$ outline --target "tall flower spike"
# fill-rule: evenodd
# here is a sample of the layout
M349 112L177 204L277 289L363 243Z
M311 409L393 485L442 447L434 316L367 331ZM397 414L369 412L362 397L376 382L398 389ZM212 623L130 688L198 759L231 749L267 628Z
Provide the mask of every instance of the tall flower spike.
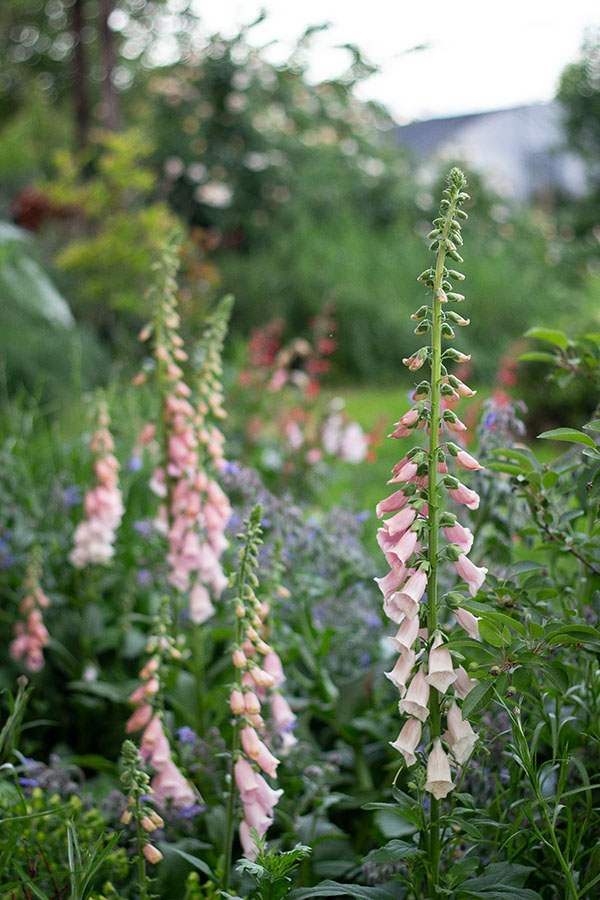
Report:
M13 630L14 637L9 646L9 653L14 660L22 660L29 673L39 672L44 666L43 649L49 644L50 636L43 622L43 610L49 606L50 602L40 585L41 573L41 556L39 548L34 548L28 567L25 585L26 594L19 607L22 618L15 622Z
M109 564L113 556L115 536L124 511L118 481L119 463L113 453L114 443L110 430L110 421L107 404L104 398L100 397L96 410L97 419L96 428L90 446L96 457L94 467L97 483L95 488L87 492L84 501L85 519L78 524L73 537L74 545L68 559L74 567L81 569L90 564Z
M475 684L461 667L453 668L452 652L442 637L440 625L450 620L451 608L438 593L439 565L453 560L459 578L464 580L473 596L483 584L487 570L472 563L466 554L472 550L473 534L457 522L454 513L444 511L446 491L453 500L473 510L479 508L479 496L459 481L447 464L454 463L458 470L476 471L482 468L478 461L451 440L467 430L451 407L461 397L473 396L474 392L448 370L447 365L471 358L450 345L443 348L442 341L454 339L454 327L468 325L468 320L454 311L453 304L464 301L464 296L454 291L453 282L465 276L448 266L463 262L458 249L462 244L461 221L467 218L460 205L469 197L464 191L466 180L461 171L453 168L429 237L436 262L418 277L430 291L431 300L413 315L416 335L430 334L430 343L403 359L412 373L429 364L431 379L416 384L412 397L414 405L400 416L391 437L403 439L423 428L429 437L426 450L415 446L394 466L389 483L400 488L377 505L377 516L383 519L377 538L391 570L377 581L384 597L384 613L401 628L391 640L401 657L386 675L400 691L399 711L408 717L393 746L402 754L407 765L416 764L422 727L429 732L424 745L429 748L425 789L431 793L428 852L436 897L439 883L440 840L439 802L454 788L449 760L442 745L442 719L447 715L448 730L443 734L457 764L465 762L476 739L468 722L463 721L459 705L454 700L446 713L445 693L461 701ZM459 605L454 619L471 634L476 634L477 620ZM408 663L420 666L409 682Z
M181 658L181 651L169 634L166 625L166 603L156 617L154 632L148 642L146 649L149 657L139 673L141 683L129 697L129 702L136 707L126 724L126 733L132 733L143 729L140 745L140 753L144 763L151 766L154 771L151 786L156 802L164 806L170 805L180 811L191 810L204 804L198 791L182 773L172 758L171 747L160 716L156 709L161 687L161 670L167 658L176 659Z
M221 380L221 353L232 305L232 297L224 297L208 318L199 351L202 359L194 392L185 379L183 368L188 358L179 331L180 320L177 308L178 239L173 237L158 268L160 272L155 292L156 314L153 326L144 330L142 337L146 339L153 334L159 392L161 397L161 420L158 432L162 439L163 464L157 469L151 484L154 491L165 500L161 524L168 537L169 580L176 589L188 595L190 620L199 625L215 613L212 601L220 596L227 582L219 560L228 543L224 531L231 514L229 501L213 475L224 467L223 436L214 421L225 418Z
M238 536L241 542L234 611L237 622L236 635L232 651L232 660L236 679L229 693L229 705L235 717L232 749L233 775L228 803L225 848L226 868L222 888L227 891L230 875L235 798L233 783L237 786L243 805L243 819L238 830L245 857L255 858L257 849L250 832L254 828L262 838L273 821L273 811L283 791L272 789L254 766L273 779L280 761L270 751L262 717L262 704L266 703L272 689L271 710L276 730L281 733L282 748L287 750L292 742L284 737L295 723L295 717L288 703L278 690L285 680L280 658L267 642L266 619L270 611L269 604L259 600L256 594L259 585L257 575L259 547L262 543L261 506L256 506L246 524L247 532Z

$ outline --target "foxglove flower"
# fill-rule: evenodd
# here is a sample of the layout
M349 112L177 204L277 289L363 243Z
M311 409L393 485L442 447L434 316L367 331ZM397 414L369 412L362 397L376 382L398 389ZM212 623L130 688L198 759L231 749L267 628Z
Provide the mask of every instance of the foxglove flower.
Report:
M469 723L463 720L459 704L477 682L469 678L463 667L453 665L452 652L441 633L442 615L449 616L449 606L444 613L438 593L438 570L443 561L453 561L458 577L465 581L472 597L480 590L488 570L477 566L465 555L472 551L473 535L450 511L444 511L443 493L472 511L479 507L479 495L457 479L449 464L470 472L480 471L482 464L451 439L466 432L467 428L450 406L461 397L472 396L475 392L446 369L449 363L466 361L470 357L452 347L442 348L442 339L451 340L454 336L453 326L466 326L470 321L452 310L450 305L465 299L452 289L451 282L464 276L447 266L449 260L462 261L456 247L461 245L460 220L466 216L459 207L466 198L463 174L453 169L431 236L431 250L437 253L436 263L418 278L432 290L431 304L422 306L412 317L418 323L415 334L431 334L431 342L403 360L411 372L430 364L431 378L416 385L412 397L414 405L398 419L390 436L402 440L424 427L429 437L427 448L413 447L393 468L390 483L398 488L376 506L377 517L383 520L376 537L390 570L376 581L382 593L384 613L400 627L390 640L400 657L386 674L399 691L399 712L407 717L394 746L403 756L407 766L416 764L423 725L428 730L426 788L436 800L443 799L454 788L449 759L442 745L442 723L445 718L448 727L443 738L451 750L454 762L461 766L471 753L476 737ZM477 618L453 601L455 621L471 636L478 636ZM438 805L432 805L432 827L438 827Z

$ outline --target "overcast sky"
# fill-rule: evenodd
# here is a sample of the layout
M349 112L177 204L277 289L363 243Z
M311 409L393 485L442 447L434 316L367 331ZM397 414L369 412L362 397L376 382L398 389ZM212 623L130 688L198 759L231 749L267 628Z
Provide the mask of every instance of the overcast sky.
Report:
M272 61L284 60L292 44L307 26L331 21L331 28L316 38L311 58L311 73L315 80L337 74L344 69L349 57L334 46L346 43L357 43L368 58L382 69L359 89L361 97L382 101L400 121L501 108L549 100L554 95L562 68L578 58L585 28L600 27L600 0L495 0L363 0L234 0L225 0L220 4L197 0L197 8L208 30L232 33L237 26L250 22L263 7L268 13L267 20L250 32L255 45L278 40L267 52ZM417 45L426 45L426 49L410 52Z

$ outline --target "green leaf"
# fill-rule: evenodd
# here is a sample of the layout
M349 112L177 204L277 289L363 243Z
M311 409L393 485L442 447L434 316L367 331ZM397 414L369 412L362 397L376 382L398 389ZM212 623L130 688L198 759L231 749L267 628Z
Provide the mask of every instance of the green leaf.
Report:
M489 700L493 692L495 682L491 680L480 683L471 689L462 704L462 714L463 718L467 718L484 707Z
M543 564L532 560L522 560L509 566L507 570L507 576L520 575L535 570L544 568Z
M588 493L591 500L598 500L600 497L600 468L594 474L589 485Z
M215 875L207 864L203 860L184 851L170 844L165 844L165 842L160 842L160 848L163 853L173 853L179 856L209 877L211 880L216 881L217 879Z
M482 619L478 624L479 632L482 639L486 642L497 648L502 648L504 644L501 628L495 626L490 616L490 618L486 620Z
M392 840L379 849L369 854L367 861L381 863L394 862L421 854L421 852L414 845L398 840Z
M75 680L68 683L70 689L110 700L116 703L124 703L132 690L131 684L121 685L116 685L100 681L90 682L79 680Z
M583 426L585 428L592 430L596 432L600 432L600 419L596 419L592 421Z
M543 475L542 479L542 483L545 489L549 490L557 484L559 476L554 470L549 470Z
M492 471L496 471L512 475L519 475L524 472L523 468L514 463L502 462L498 463L486 463L485 468Z
M576 429L570 428L559 428L544 432L537 437L540 439L551 439L583 444L593 448L596 446L592 437Z
M393 895L379 887L375 886L367 886L352 884L343 884L333 881L327 880L314 887L310 888L301 888L291 891L288 895L288 900L308 900L313 897L336 897L349 896L359 898L359 900L393 900Z
M547 662L542 666L542 670L548 677L559 691L563 694L565 694L569 688L569 677L566 667L558 661L554 660Z
M386 838L393 838L406 836L415 833L416 827L414 823L396 808L394 812L392 809L384 810L380 809L375 815L374 819L376 824Z
M531 337L551 343L559 347L563 350L567 348L569 342L566 336L563 332L557 330L538 327L534 327L525 332L525 337Z
M551 353L542 351L528 351L519 355L519 361L540 361L552 363L556 363L556 358Z
M490 864L483 874L472 879L462 889L469 896L481 897L490 900L494 897L503 897L519 900L538 900L539 896L537 892L524 889L523 885L529 874L533 871L533 867L525 866L508 862Z
M600 643L600 631L592 626L582 625L574 625L572 626L562 626L546 635L546 643L550 646L561 643Z

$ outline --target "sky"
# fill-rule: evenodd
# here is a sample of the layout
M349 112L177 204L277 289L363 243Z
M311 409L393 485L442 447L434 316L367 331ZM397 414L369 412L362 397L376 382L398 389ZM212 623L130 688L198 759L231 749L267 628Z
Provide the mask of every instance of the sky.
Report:
M357 43L366 57L381 69L356 91L361 98L383 102L399 122L511 107L550 100L554 96L562 69L579 57L585 28L600 28L600 0L453 0L324 0L223 0L220 4L197 0L197 9L208 31L233 34L236 28L253 20L263 8L268 18L250 32L251 42L258 45L274 42L265 52L272 63L285 59L295 41L307 26L331 21L331 27L317 37L309 57L311 78L316 81L341 73L346 67L350 57L335 45Z

